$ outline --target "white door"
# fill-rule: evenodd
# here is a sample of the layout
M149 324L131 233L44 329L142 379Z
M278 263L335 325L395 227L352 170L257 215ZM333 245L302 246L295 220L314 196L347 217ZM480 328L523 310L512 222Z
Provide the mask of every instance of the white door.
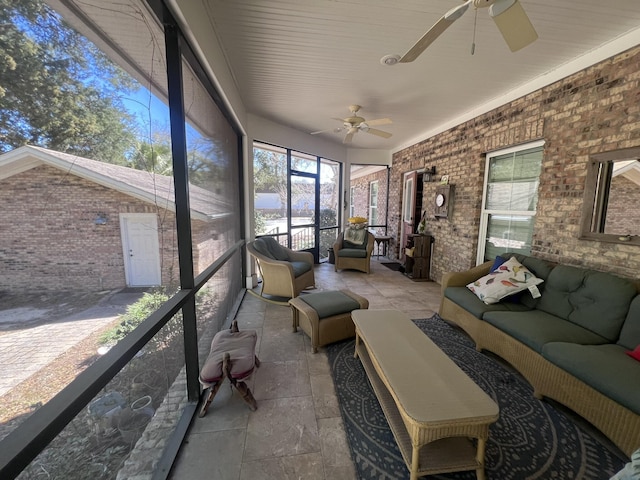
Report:
M402 211L402 225L400 243L399 259L403 262L405 254L405 248L409 235L413 234L415 229L415 222L414 213L416 205L416 196L415 187L417 179L417 171L404 173L403 188Z
M151 286L157 286L161 284L159 249L157 218L155 214L121 214L120 218L125 270L127 285L132 287Z

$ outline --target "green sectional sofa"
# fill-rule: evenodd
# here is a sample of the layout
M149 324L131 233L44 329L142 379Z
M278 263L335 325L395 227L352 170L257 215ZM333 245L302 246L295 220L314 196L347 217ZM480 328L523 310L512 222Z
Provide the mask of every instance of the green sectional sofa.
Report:
M440 316L464 329L475 342L478 350L488 350L504 358L530 382L537 398L548 397L566 405L600 430L628 455L640 447L640 360L628 355L640 345L640 283L610 274L566 265L557 265L534 257L517 254L502 254L504 260L514 257L537 278L545 281L537 285L540 295L537 299L527 289L488 305L466 286L486 283L495 262L488 262L464 272L453 272L443 275Z

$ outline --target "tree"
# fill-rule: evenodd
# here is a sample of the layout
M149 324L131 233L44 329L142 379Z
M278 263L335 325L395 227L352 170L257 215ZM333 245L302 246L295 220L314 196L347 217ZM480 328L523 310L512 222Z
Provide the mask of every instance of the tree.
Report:
M286 215L284 209L286 208L288 195L287 186L287 169L286 156L275 152L258 148L253 148L254 164L254 194L267 192L272 193L277 193L280 199L281 215Z
M112 62L88 40L76 32L62 20L60 16L40 0L0 0L0 153L27 144L36 145L113 163L122 163L135 138L133 120L122 106L118 96L134 87L133 79Z

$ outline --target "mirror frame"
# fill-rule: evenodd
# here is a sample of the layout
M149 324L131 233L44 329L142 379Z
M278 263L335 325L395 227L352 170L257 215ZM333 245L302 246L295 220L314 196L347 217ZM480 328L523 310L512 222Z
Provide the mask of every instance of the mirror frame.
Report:
M594 222L594 216L601 217L606 210L606 205L608 201L612 166L614 162L633 159L640 159L640 147L634 147L590 155L585 186L580 235L580 240L588 240L640 246L640 236L634 235L607 234L595 231L591 227ZM605 175L599 175L602 165L605 165Z

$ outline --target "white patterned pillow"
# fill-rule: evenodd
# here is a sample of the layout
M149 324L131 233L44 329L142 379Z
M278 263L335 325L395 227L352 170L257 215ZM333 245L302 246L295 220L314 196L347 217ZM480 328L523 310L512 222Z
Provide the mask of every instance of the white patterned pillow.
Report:
M536 277L524 266L517 261L515 257L511 257L511 259L502 264L493 272L467 285L467 287L481 300L487 305L498 303L501 299L542 283L544 280Z

